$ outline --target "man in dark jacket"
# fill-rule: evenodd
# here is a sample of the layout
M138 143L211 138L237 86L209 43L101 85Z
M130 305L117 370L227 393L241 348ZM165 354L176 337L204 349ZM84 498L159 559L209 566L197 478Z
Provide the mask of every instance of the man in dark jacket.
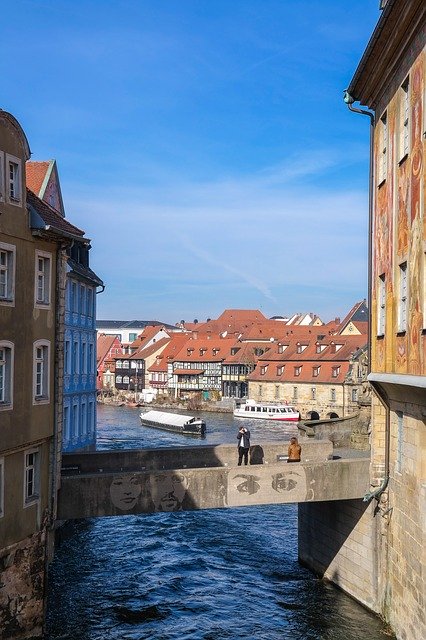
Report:
M241 427L238 432L237 436L238 444L238 466L241 466L243 458L244 456L244 464L247 465L248 463L248 455L250 447L250 431L244 427Z

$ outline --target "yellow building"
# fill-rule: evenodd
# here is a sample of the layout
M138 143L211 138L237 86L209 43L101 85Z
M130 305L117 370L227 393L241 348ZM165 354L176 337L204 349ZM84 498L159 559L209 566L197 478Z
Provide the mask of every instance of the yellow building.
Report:
M426 3L422 0L390 0L382 3L382 14L348 89L345 98L351 110L369 114L372 125L372 161L370 181L370 246L371 370L369 379L375 391L372 414L372 430L371 499L376 499L380 508L379 531L377 546L379 608L395 630L398 638L422 640L426 637L426 582L425 577L426 503L426 221L424 208L425 196L426 106ZM363 108L353 106L358 101Z
M56 481L60 458L62 413L63 333L66 246L80 231L68 223L58 212L26 190L25 164L31 154L23 129L11 114L0 110L0 637L5 640L35 637L41 633L44 607L47 540L55 514Z

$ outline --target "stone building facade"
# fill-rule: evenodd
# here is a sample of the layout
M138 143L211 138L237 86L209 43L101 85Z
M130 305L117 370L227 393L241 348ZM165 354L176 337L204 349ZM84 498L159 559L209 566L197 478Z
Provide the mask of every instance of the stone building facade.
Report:
M426 4L420 0L388 0L384 5L381 17L347 91L346 100L353 111L360 111L355 102L365 106L372 123L371 210L370 264L371 332L371 370L369 380L374 389L372 420L371 501L380 508L374 511L376 532L376 608L390 623L399 639L420 640L426 637L426 599L425 551L426 529L426 291L425 157L426 147Z

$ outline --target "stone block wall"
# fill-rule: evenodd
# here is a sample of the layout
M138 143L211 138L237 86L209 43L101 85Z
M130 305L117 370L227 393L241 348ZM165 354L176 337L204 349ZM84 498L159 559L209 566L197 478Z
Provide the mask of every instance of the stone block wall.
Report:
M373 514L374 505L365 503L360 499L330 502L298 504L298 529L299 561L317 574L331 581L348 594L373 611L378 611L376 559L376 519Z

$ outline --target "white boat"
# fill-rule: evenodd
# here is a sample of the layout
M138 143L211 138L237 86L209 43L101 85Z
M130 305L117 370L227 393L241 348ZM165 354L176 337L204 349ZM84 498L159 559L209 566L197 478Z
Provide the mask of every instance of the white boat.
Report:
M199 435L203 436L205 434L206 424L203 420L193 416L166 412L163 412L152 410L140 413L140 418L142 425L188 435Z
M233 412L233 416L250 419L259 419L281 421L287 421L296 422L300 420L300 416L299 412L295 407L288 405L279 403L275 404L271 403L257 403L255 400L247 400L237 405Z

